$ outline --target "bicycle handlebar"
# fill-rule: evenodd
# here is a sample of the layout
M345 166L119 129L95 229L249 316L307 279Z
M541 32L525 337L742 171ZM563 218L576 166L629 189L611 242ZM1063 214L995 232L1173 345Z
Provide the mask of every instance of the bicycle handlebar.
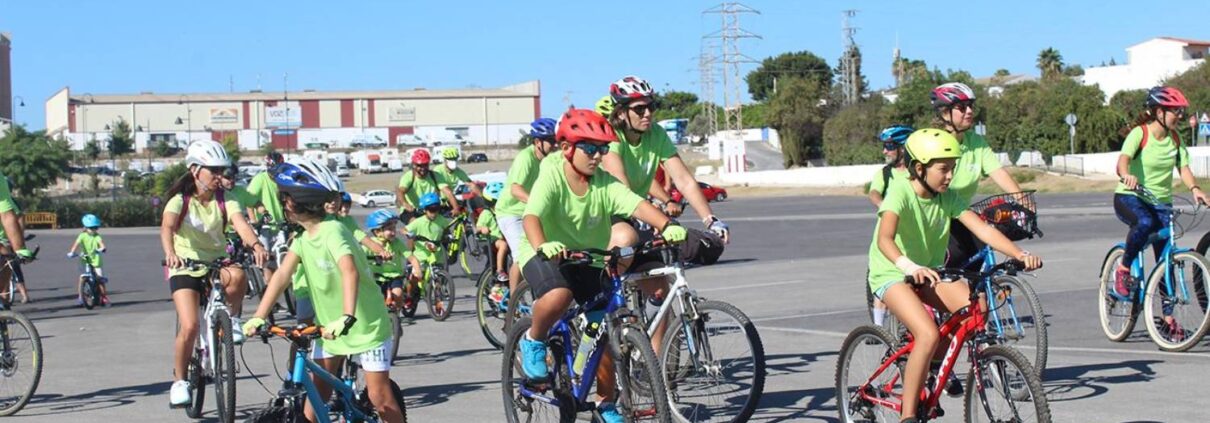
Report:
M186 258L180 258L184 267L187 268L199 269L203 268L210 269L215 269L225 267L230 264L230 258L222 257L210 262L203 261ZM166 260L160 260L161 266L168 266Z
M968 281L968 284L974 284L979 280L997 273L1001 271L1016 272L1026 269L1024 263L1018 260L1012 259L1000 263L992 267L985 271L974 271L957 268L935 268L934 271L936 271L942 280L951 280L964 279ZM910 285L916 284L914 275L905 275L904 282Z
M322 326L315 325L315 326L302 325L292 328L286 328L274 325L272 326L262 326L252 335L262 337L262 341L267 343L270 336L276 336L293 341L300 339L315 339L322 336Z

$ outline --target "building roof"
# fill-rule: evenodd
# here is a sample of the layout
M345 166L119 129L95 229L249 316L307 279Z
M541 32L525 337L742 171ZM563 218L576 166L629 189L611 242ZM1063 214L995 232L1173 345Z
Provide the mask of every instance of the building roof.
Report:
M990 86L1004 86L1016 84L1029 81L1034 81L1039 80L1037 76L1025 74L1012 74L1002 77L990 76L988 77L976 78L975 82L981 85Z
M306 100L379 99L420 99L443 98L521 97L535 97L540 94L539 81L535 80L498 88L449 89L431 90L420 88L409 90L361 91L321 91L309 90L288 92L287 97L291 101ZM261 101L283 101L283 93L279 91L273 92L251 91L232 93L159 93L147 92L136 94L103 94L95 95L87 93L81 94L71 93L69 98L72 103L107 104L151 103L208 102Z
M1187 46L1210 47L1210 41L1190 39L1184 38L1163 36L1149 39L1128 47L1130 48L1155 40L1161 40L1179 43Z

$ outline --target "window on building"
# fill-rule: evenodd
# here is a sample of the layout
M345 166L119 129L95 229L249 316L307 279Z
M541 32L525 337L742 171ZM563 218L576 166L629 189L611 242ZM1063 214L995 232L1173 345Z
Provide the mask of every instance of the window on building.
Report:
M469 135L469 127L447 127L446 130L452 131L455 135L461 139L466 139Z

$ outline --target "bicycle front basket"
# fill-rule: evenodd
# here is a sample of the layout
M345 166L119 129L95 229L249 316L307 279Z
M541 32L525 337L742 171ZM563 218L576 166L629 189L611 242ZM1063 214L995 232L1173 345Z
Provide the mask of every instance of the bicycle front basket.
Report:
M1012 241L1016 241L1033 238L1036 234L1039 238L1043 234L1038 227L1037 222L1036 203L1034 199L1034 191L1025 191L1017 193L1009 193L990 196L972 205L970 209L986 222L994 227Z

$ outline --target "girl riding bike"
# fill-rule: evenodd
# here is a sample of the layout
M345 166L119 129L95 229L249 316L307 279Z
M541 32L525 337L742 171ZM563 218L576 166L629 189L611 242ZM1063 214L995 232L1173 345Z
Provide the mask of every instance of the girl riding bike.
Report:
M188 171L169 188L167 202L162 216L161 239L172 297L176 310L180 329L177 333L174 346L174 381L170 393L170 406L186 406L191 400L189 382L184 379L199 328L198 304L202 298L207 270L186 268L184 259L210 263L226 254L225 226L230 222L245 245L253 249L255 260L258 266L267 259L266 250L234 200L224 199L220 186L222 173L232 164L222 144L203 139L189 145L185 161ZM222 279L232 315L233 326L237 325L247 284L243 270L234 263L222 270ZM232 342L241 343L244 337L236 332Z
M483 197L487 203L487 207L481 212L476 223L476 232L485 236L493 243L495 254L494 260L496 275L496 283L493 287L491 295L492 300L499 302L503 300L503 284L509 282L509 275L506 266L509 247L502 234L495 215L492 209L495 205L504 188L502 183L497 182L486 185Z
M1114 194L1114 209L1118 218L1130 227L1126 240L1125 254L1114 274L1114 289L1120 295L1128 298L1136 283L1131 276L1129 266L1147 243L1149 236L1168 226L1170 214L1158 212L1156 206L1145 201L1135 190L1140 185L1153 193L1159 201L1170 207L1172 199L1171 191L1174 168L1179 170L1182 182L1190 189L1198 202L1208 205L1208 197L1197 184L1189 166L1189 155L1176 130L1189 104L1182 92L1175 88L1159 86L1149 90L1145 102L1145 109L1138 118L1136 125L1126 135L1117 164L1117 173L1121 180ZM1165 316L1166 325L1176 325L1172 316ZM1162 246L1157 243L1155 254L1160 255Z
M930 358L941 359L935 356L936 346L949 342L940 338L938 328L931 314L926 311L925 304L939 310L954 312L968 305L970 294L968 286L962 283L943 283L933 268L944 264L946 247L951 231L951 222L957 221L978 238L1000 251L1023 262L1028 271L1041 266L1041 259L1023 251L967 208L968 204L951 186L962 147L952 135L939 129L925 129L914 132L904 145L908 156L909 183L892 184L879 210L879 219L869 251L869 288L910 331L917 345L909 355L904 374L901 422L914 422L922 386L927 374ZM905 276L913 276L918 285L909 286L904 282Z

